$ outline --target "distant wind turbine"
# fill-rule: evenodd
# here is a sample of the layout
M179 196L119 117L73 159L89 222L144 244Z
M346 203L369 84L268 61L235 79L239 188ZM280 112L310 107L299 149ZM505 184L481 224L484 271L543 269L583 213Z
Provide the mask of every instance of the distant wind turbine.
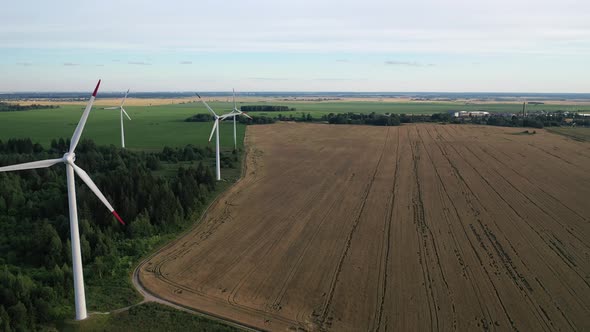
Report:
M129 89L128 89L122 101L120 106L116 107L112 107L104 108L108 110L115 109L120 109L120 113L121 133L121 142L122 148L125 148L124 129L123 118L123 114L125 114L130 121L131 119L123 107L124 104L129 92Z
M66 167L70 223L72 258L72 263L74 282L75 297L76 319L81 320L87 318L83 273L80 244L76 198L74 173L76 173L81 179L102 202L121 224L125 224L117 213L86 172L75 164L75 149L78 144L98 90L101 81L99 80L76 128L71 140L69 151L64 154L62 158L24 163L10 166L0 167L0 172L31 169L46 168L59 163L64 163Z
M220 152L219 129L219 121L229 117L231 113L219 116L215 113L211 107L204 101L198 93L196 94L200 100L213 115L215 120L214 119L214 123L209 139L210 142L214 133L216 133L216 178L218 181L221 180L220 169Z
M234 107L231 113L227 114L226 118L232 117L233 118L233 122L234 142L234 150L237 150L237 145L236 124L236 116L243 115L250 119L252 119L249 115L237 109L235 98L235 91L236 90L232 89L233 93L233 101Z

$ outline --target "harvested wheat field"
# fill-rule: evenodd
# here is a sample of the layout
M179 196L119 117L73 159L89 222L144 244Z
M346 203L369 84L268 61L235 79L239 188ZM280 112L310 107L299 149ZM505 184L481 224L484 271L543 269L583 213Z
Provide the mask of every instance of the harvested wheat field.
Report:
M464 125L406 125L399 127L342 126L283 123L248 127L246 177L218 200L196 228L146 261L140 269L140 281L150 292L173 302L263 330L402 331L496 330L507 331L590 330L590 145L540 130L534 135L519 133L523 129Z

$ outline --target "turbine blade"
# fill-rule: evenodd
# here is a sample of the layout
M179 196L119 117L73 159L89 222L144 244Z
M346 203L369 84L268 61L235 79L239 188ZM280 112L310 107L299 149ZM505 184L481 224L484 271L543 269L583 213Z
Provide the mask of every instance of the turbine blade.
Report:
M126 115L129 120L131 120L130 116L129 116L122 106L120 108L122 112Z
M242 115L243 115L250 119L252 119L252 117L251 117L246 113L239 111L241 116Z
M26 170L31 169L46 168L61 162L64 162L62 158L58 159L53 159L23 163L9 166L0 167L0 172L12 171L17 170Z
M234 117L239 114L238 113L234 113L233 111L227 114L225 114L219 117L219 120L223 120L230 117Z
M108 108L104 108L102 109L108 110L119 109L119 107L106 107Z
M215 118L218 118L218 116L208 104L202 99L198 93L196 93L196 94L201 102L205 105L208 110L213 114Z
M235 98L235 89L232 88L233 94L233 98L234 110L237 110Z
M73 153L79 141L81 136L88 117L94 101L96 97L97 92L101 82L101 80L99 80L93 93L85 109L79 122L73 135L71 140L69 152Z
M214 126L213 127L208 141L210 142L216 129L218 126L218 121L220 121L216 119L214 123Z
M82 169L73 163L72 164L74 170L81 179L101 201L107 208L118 220L121 224L126 225L123 221L118 215L111 205L98 188L86 172Z
M122 107L128 95L129 91L129 90L128 88L127 92L126 92L124 97L122 101L120 106Z

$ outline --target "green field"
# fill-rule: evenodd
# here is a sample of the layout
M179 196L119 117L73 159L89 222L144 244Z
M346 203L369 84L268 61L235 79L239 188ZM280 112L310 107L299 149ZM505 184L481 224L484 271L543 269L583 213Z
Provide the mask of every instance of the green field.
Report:
M132 150L161 150L164 146L179 147L189 144L205 146L207 142L213 123L195 122L183 122L186 118L198 112L206 112L204 108L197 108L193 105L180 104L182 105L152 106L130 106L125 108L132 120L125 119L125 135L126 147ZM6 140L10 138L29 138L48 147L53 138L67 138L71 137L84 109L80 106L67 105L54 110L39 110L16 112L0 112L0 140ZM105 110L95 106L89 116L82 138L88 138L94 140L97 145L111 145L120 146L120 119L118 110ZM231 149L233 145L233 124L229 121L222 122L220 136L222 148ZM242 145L243 141L245 126L237 124L238 147ZM213 141L210 146L215 146Z

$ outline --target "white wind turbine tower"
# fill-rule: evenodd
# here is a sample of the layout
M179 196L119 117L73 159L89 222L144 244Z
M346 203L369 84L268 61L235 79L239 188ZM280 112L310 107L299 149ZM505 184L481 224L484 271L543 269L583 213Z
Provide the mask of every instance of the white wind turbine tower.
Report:
M237 109L236 105L235 96L235 91L236 90L232 89L233 93L233 101L234 107L231 113L227 114L226 118L227 117L233 117L233 122L234 142L234 150L237 150L237 145L236 124L236 116L243 115L250 119L252 119L249 115Z
M123 107L124 104L129 92L129 89L128 89L119 107L112 107L104 108L109 110L114 109L120 109L120 113L121 131L121 140L122 148L125 148L124 129L123 118L123 114L125 114L128 119L131 120L131 119Z
M214 132L216 135L216 178L218 181L221 180L220 169L220 152L219 129L219 121L229 117L231 113L220 116L218 116L208 104L202 99L198 93L196 94L201 101L206 107L213 115L215 120L209 140L210 142Z
M121 224L125 224L86 172L75 164L75 149L79 141L97 93L100 83L100 79L88 103L76 128L71 140L69 151L64 154L62 158L24 163L10 166L0 167L0 172L42 168L46 168L59 163L64 163L66 167L70 223L72 255L72 263L74 282L75 297L76 319L81 320L87 318L81 254L75 187L75 180L74 173L76 173L80 178L102 202Z

